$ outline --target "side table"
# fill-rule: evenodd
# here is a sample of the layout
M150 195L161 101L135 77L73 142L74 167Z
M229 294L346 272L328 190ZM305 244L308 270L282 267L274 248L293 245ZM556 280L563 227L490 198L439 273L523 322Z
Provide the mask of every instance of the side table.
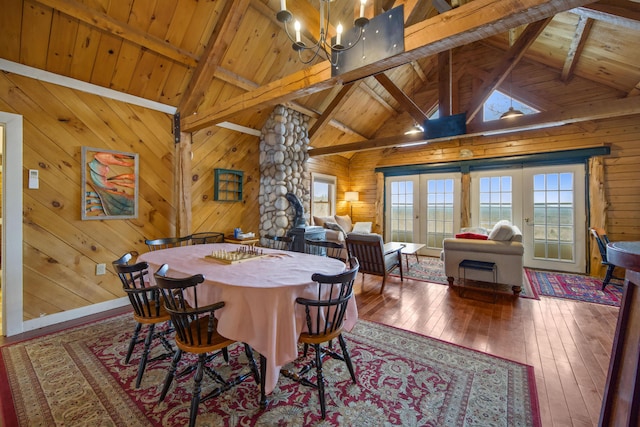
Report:
M224 242L227 243L239 244L250 245L252 246L259 242L259 238L237 239L232 236L225 236L224 238Z

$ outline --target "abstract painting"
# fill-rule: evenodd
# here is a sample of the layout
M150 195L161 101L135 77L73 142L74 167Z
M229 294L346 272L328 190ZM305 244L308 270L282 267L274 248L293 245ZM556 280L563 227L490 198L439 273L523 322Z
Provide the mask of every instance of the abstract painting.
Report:
M82 147L82 180L83 184L82 201L82 220L99 219L119 219L138 218L138 154L96 148Z

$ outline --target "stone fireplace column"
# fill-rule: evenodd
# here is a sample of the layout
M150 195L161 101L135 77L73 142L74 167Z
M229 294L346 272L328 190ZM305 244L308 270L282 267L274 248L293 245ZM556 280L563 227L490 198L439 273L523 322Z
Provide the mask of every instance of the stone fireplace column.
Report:
M286 197L286 193L294 193L303 204L305 215L305 221L309 221L310 197L310 174L307 168L309 138L308 137L308 127L309 117L294 110L278 105L274 109L263 128L260 143L260 188L259 199L261 220L259 232L261 237L267 235L284 236L292 226L295 213Z

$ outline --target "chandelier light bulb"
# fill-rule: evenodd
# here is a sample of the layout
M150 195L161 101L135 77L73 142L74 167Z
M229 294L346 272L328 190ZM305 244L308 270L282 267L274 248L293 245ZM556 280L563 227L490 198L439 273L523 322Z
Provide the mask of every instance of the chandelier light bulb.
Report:
M303 64L308 64L315 60L318 56L322 56L329 60L333 66L337 66L338 62L337 55L354 47L359 41L364 40L364 29L369 24L369 19L364 17L366 0L360 0L360 16L354 20L354 26L357 30L357 39L353 40L347 40L348 47L342 45L344 28L340 22L336 28L336 43L332 45L332 39L329 35L329 30L331 25L330 10L330 3L335 0L320 0L319 9L319 36L317 41L308 46L301 40L301 25L299 21L294 19L293 15L290 11L286 10L286 0L280 0L280 6L281 10L277 12L276 17L279 22L283 23L287 36L292 42L292 49L297 52L300 59ZM293 22L294 31L290 33L289 26ZM302 52L308 52L307 59L303 59Z
M299 21L297 19L294 24L295 33L296 37L296 43L299 43L301 40L300 32L301 30L301 25ZM284 2L286 0L283 0L283 4Z

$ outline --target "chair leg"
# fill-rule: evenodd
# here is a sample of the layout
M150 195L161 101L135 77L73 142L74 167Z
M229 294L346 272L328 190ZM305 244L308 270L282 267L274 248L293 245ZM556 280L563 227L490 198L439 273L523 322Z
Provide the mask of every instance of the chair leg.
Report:
M321 410L321 416L324 421L326 414L326 404L325 399L324 380L323 375L322 360L321 349L319 344L314 344L315 352L316 375L317 379L317 385Z
M256 362L254 356L252 348L247 344L246 343L244 344L246 357L248 358L249 365L257 385L261 384L260 376Z
M267 400L265 391L266 381L266 358L260 353L260 406L261 410L265 410L267 405Z
M356 378L352 362L347 348L346 343L341 333L338 338L341 347L344 360L347 366L351 376L353 383L357 383Z
M140 323L136 323L136 326L134 330L134 333L130 341L126 357L125 359L125 363L128 364L129 362L134 348L137 343L140 330L141 330L142 324Z
M150 324L149 323L147 336L144 343L144 348L143 353L140 360L136 382L136 388L139 388L142 378L147 362L151 344L154 335L155 325L154 323Z
M613 265L608 265L604 280L603 279L602 290L606 289L605 288L609 283L613 275L613 270L614 272L615 266Z
M159 401L163 401L169 389L175 375L177 367L182 355L182 349L177 349L175 353L170 367L165 378L164 385L160 395Z
M385 273L383 277L380 293L381 294L383 293L386 282L387 274Z
M195 422L197 417L199 404L200 402L201 384L204 374L204 366L207 354L203 353L198 356L198 364L195 376L194 377L194 384L192 398L191 403L190 414L189 427L195 427Z

